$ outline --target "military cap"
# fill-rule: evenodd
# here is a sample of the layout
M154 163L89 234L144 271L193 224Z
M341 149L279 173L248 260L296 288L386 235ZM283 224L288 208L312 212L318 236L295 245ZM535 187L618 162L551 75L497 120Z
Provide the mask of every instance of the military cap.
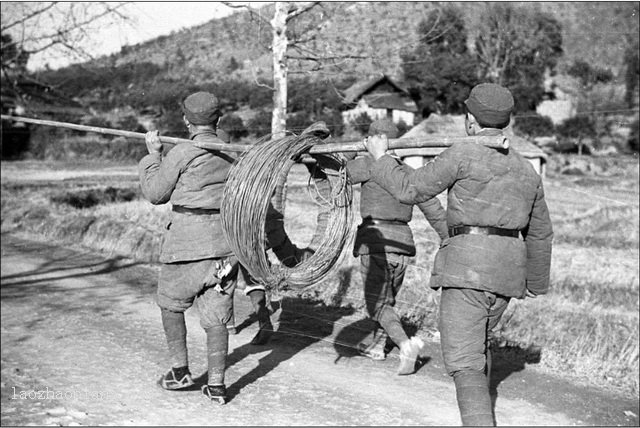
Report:
M208 125L214 123L221 115L220 107L218 99L213 94L206 92L197 92L188 96L183 102L182 109L184 114L189 122L196 125Z
M381 119L375 121L371 123L368 131L368 135L371 136L381 134L385 135L389 138L396 138L398 134L398 129L394 123L390 120L386 119Z
M508 89L493 83L482 83L474 87L465 103L468 110L477 120L482 126L501 127L508 125L514 105L514 100L512 94Z

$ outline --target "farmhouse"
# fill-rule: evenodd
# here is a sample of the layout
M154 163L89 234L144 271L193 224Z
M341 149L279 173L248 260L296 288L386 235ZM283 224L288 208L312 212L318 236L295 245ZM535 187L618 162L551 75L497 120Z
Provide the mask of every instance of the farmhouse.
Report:
M575 116L577 112L577 100L580 89L577 80L568 76L562 75L547 77L545 81L545 99L536 107L536 111L539 115L548 117L556 125L560 124L566 120Z
M411 99L406 89L390 79L387 75L382 74L370 79L356 83L345 91L345 103L348 109L343 112L343 121L347 123L352 122L365 112L373 120L387 118L396 123L403 122L408 125L413 125L417 109L415 102Z
M52 119L72 119L77 120L88 112L76 101L68 98L58 93L49 86L30 80L24 79L16 81L11 84L3 79L1 100L3 108L3 113L34 117Z
M458 136L465 136L464 119L464 115L443 115L431 114L430 116L401 136L401 138L419 138L427 135ZM538 147L524 138L515 135L510 125L505 132L509 139L510 146L532 163L535 169L540 174L544 176L547 159L547 155ZM406 163L414 168L418 168L443 151L443 148L420 148L416 149L396 149L396 154Z
M2 78L0 96L0 102L3 115L25 116L43 119L53 119L71 121L77 121L86 112L78 102L64 97L57 93L50 87L31 80L21 79L12 82ZM12 159L27 148L31 133L29 124L7 120L3 120L0 141L1 159Z

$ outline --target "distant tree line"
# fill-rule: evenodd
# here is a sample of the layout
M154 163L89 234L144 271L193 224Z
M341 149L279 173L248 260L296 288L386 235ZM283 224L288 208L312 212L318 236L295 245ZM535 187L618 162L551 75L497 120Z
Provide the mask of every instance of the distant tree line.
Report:
M463 103L472 87L481 82L494 82L510 88L514 95L517 112L533 112L545 95L544 84L545 72L555 73L559 60L563 54L561 25L553 16L533 9L520 7L504 3L490 3L479 18L479 23L472 34L467 28L459 7L450 3L435 9L417 27L419 46L407 49L402 53L403 69L409 89L424 117L433 112L460 114L464 109ZM610 70L592 66L586 61L579 60L563 71L577 78L586 90L598 83L606 83L612 81L614 77ZM627 93L632 93L637 83L637 50L630 47L625 61L631 76L627 78Z
M98 111L108 111L118 107L129 106L138 111L152 108L160 110L162 115L161 122L166 135L180 135L184 133L179 102L194 91L211 91L221 100L224 115L219 126L229 132L234 141L250 135L260 136L268 134L271 128L272 89L243 80L230 78L221 81L200 83L186 79L168 77L166 67L148 61L117 66L100 66L74 65L41 74L40 79L64 93L78 99ZM308 77L291 79L290 85L288 129L298 131L315 121L323 121L333 126L333 135L341 135L343 131L341 112L344 108L340 93L356 81L353 77L335 82L315 80ZM254 111L254 117L245 124L235 112L243 106Z

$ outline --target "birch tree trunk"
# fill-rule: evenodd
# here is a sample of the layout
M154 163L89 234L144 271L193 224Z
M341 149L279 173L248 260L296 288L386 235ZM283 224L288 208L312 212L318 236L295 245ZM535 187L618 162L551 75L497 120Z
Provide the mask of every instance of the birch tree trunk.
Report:
M288 12L289 6L288 2L275 2L275 11L274 16L271 22L273 30L273 43L272 47L273 55L273 79L274 83L273 108L271 132L273 138L279 138L284 137L286 126L287 100L287 61L286 56L288 41L286 32Z

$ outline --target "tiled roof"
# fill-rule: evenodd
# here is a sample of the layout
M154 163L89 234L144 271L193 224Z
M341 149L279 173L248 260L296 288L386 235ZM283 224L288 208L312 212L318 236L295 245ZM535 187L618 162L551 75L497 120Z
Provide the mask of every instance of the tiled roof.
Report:
M414 101L406 95L398 93L377 93L379 94L374 93L363 97L369 106L373 108L383 108L397 110L401 110L415 113L417 111L417 107Z
M392 87L396 88L398 92L407 92L401 85L391 80L387 75L381 74L356 83L350 87L345 92L345 104L351 104L356 102L371 89L380 83L384 81L388 82Z

